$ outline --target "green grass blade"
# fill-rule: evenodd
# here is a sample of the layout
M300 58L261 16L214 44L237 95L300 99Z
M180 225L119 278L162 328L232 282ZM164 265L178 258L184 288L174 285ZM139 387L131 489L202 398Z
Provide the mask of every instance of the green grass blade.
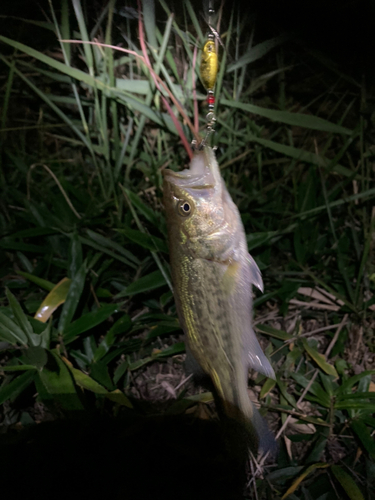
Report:
M95 311L90 312L82 316L65 328L64 333L64 341L65 345L71 342L81 334L91 329L107 320L111 315L117 311L118 307L116 304L108 304L104 305Z
M220 99L220 103L221 105L235 108L245 112L254 114L268 118L274 121L284 123L293 126L308 128L314 130L322 131L341 134L351 135L353 131L344 127L335 124L316 116L298 113L293 113L286 111L281 111L262 107L237 101L224 99Z
M75 12L81 36L82 41L90 41L86 25L85 18L83 14L82 8L80 0L72 0L73 7ZM89 74L93 77L95 71L94 64L93 47L88 44L83 44L83 48L85 55L85 61L89 70Z
M15 68L15 73L30 86L31 89L45 102L76 134L90 151L90 145L87 141L86 137L82 133L74 124L70 118L64 113L51 101L47 95L31 82L31 80L25 76L22 72ZM4 57L0 55L0 59L9 66L11 65L8 62Z
M371 433L367 426L359 420L353 420L350 425L360 440L363 446L370 456L375 460L375 442ZM374 405L372 405L371 411L374 411Z
M191 0L185 0L185 5L190 17L193 24L195 30L198 36L199 43L202 44L204 43L205 39L200 26L200 23L197 18L195 9L193 7L190 1Z
M139 259L121 245L117 243L111 239L105 237L87 228L87 235L94 241L103 247L115 250L117 252L122 255L127 259L135 264L139 265L140 263Z
M63 335L66 329L70 324L76 311L84 287L87 269L86 266L86 262L84 262L80 268L70 284L69 290L65 301L63 307L60 317L58 325L58 332Z
M18 376L14 379L8 384L1 387L0 390L0 404L2 404L6 401L10 399L14 400L17 396L23 392L33 381L35 377L35 371L30 370L23 374Z
M161 287L166 285L166 281L162 273L158 270L140 278L138 280L126 287L127 288L115 296L116 300L120 298L150 291Z
M282 35L271 39L267 40L251 48L250 53L246 54L238 59L235 63L229 65L226 71L228 73L232 72L265 56L269 51L282 44L289 39L287 35Z
M157 49L157 44L155 30L156 25L155 18L155 5L154 0L142 0L143 8L143 17L147 39L153 50Z
M49 353L50 361L38 374L44 390L40 395L43 399L57 402L63 409L70 410L83 410L84 408L78 396L72 375L66 365L56 351L50 351Z
M0 312L0 338L12 344L18 344L26 346L28 344L28 340L26 335L24 332L14 321L4 314Z
M351 476L341 467L337 465L331 465L331 469L334 475L350 499L351 500L365 500L360 490L357 485L352 476Z
M29 343L33 345L33 330L27 318L15 296L6 288L6 295L8 299L9 303L15 319L19 327L21 328L28 339Z

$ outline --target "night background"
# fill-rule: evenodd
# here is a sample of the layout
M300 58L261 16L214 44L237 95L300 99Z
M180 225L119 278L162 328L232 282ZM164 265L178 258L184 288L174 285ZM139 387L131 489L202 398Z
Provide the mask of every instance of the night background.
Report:
M166 167L179 170L187 166L192 132L205 135L206 93L199 75L200 54L207 37L207 1L88 2L84 0L16 1L1 2L0 13L0 432L2 491L16 498L185 498L326 500L375 498L375 296L374 230L375 170L375 1L216 1L212 25L220 33L219 70L215 90L217 119L213 141L223 178L242 216L250 252L263 274L264 294L254 290L254 320L256 333L277 374L275 381L253 372L249 374L249 392L279 443L278 457L244 457L219 419L209 386L194 383L185 364L185 347L172 294L162 194L162 172ZM94 41L100 45L59 42L63 39ZM155 86L154 73L166 87Z

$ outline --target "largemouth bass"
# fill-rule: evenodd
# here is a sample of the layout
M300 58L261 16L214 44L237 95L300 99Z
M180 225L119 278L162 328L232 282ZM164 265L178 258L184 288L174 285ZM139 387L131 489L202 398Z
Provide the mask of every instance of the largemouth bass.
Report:
M167 220L171 267L175 299L179 320L186 336L187 348L203 371L210 377L225 414L231 419L242 422L249 432L252 450L275 451L275 441L266 424L250 400L248 394L248 369L252 368L268 377L275 378L274 371L262 350L252 328L252 284L264 291L260 270L248 251L244 229L237 206L233 202L222 179L215 155L211 148L206 147L201 151L196 151L189 168L177 173L167 168L164 172L164 202Z

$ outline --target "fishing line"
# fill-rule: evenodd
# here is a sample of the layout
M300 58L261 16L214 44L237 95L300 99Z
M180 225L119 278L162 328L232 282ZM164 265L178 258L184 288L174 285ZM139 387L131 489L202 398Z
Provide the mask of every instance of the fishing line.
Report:
M207 143L209 138L215 131L214 127L216 120L216 116L214 111L215 105L215 101L214 88L216 83L218 71L218 55L216 47L216 41L221 42L219 34L216 29L212 26L212 18L215 13L213 6L213 0L209 0L208 5L208 24L209 30L206 35L206 41L202 49L200 68L200 74L202 82L207 92L207 96L206 100L208 111L205 118L206 122L206 129L205 136L198 147L199 151L203 149ZM196 144L193 141L193 148Z

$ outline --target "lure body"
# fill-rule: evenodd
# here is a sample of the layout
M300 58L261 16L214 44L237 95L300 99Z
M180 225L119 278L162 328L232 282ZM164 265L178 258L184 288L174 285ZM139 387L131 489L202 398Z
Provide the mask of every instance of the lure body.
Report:
M203 84L207 90L212 90L215 84L218 70L218 58L215 46L215 42L210 39L205 44L202 50L202 55L201 59L200 72Z
M247 384L249 366L271 378L275 377L273 369L261 348L252 328L252 284L263 290L261 274L257 265L248 252L245 234L240 215L225 186L213 150L207 146L202 151L198 151L192 161L189 169L178 172L165 169L164 174L164 202L167 219L171 265L176 305L180 322L185 333L188 349L203 371L211 378L225 413L230 417L247 425L252 435L252 447L257 450L258 444L264 450L274 447L274 440L264 422L248 397Z

